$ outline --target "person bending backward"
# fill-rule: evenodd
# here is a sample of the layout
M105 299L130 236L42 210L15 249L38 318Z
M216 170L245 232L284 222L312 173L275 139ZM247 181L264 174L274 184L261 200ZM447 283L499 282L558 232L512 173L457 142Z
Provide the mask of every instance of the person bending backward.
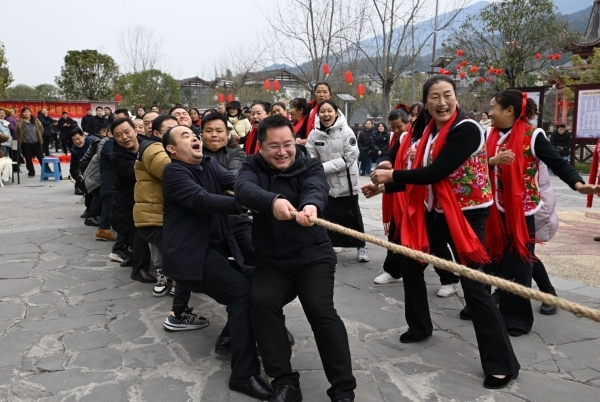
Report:
M232 233L227 214L241 214L242 206L235 198L223 195L225 191L234 189L235 176L212 158L203 156L201 142L189 127L180 125L165 132L162 139L163 144L172 161L164 167L162 180L164 200L163 235L163 274L176 280L177 291L181 289L205 294L226 307L228 315L228 325L231 337L231 374L229 384L230 389L264 400L269 398L272 390L259 376L260 370L250 318L250 301L251 279L254 269L246 265Z
M396 190L407 190L407 212L402 219L401 238L402 244L413 249L434 253L449 244L457 261L475 269L482 269L482 265L491 262L484 247L486 222L493 201L489 177L484 133L478 123L465 117L457 102L454 81L444 75L433 75L423 85L423 98L425 109L416 120L413 131L423 133L417 149L412 170L377 170L370 176L374 185L393 182L398 184ZM484 387L494 389L505 387L510 381L518 376L520 367L513 350L499 310L485 285L464 277L460 277L465 297L472 317L485 378ZM405 298L413 311L410 316L407 310L408 331L399 338L402 343L419 342L432 335L424 275L425 264L405 257L403 268Z
M346 329L333 305L334 278L336 259L326 229L311 224L309 217L318 217L326 207L329 189L322 163L317 159L305 157L297 152L292 123L282 116L271 116L262 121L258 128L259 153L247 157L240 171L235 187L237 201L256 212L253 217L253 243L255 250L256 269L252 284L252 323L266 374L273 379L272 384L275 390L271 402L302 401L299 385L299 373L292 370L290 344L287 338L282 308L298 296L313 331L327 378L331 385L327 392L332 401L347 402L354 400L355 379L352 374L351 357ZM298 210L296 218L291 214Z
M492 179L492 190L495 201L486 227L486 244L492 259L499 262L497 275L531 288L535 238L535 215L543 205L539 182L539 160L543 162L564 182L574 190L582 194L594 194L600 192L600 187L593 185L586 185L582 178L562 155L551 145L542 129L530 126L527 120L535 117L536 106L533 100L527 98L527 94L514 89L508 89L500 92L492 98L490 112L492 126L488 131L487 146ZM530 300L507 292L500 292L499 305L501 314L509 334L513 336L519 336L530 332L533 322L533 314Z

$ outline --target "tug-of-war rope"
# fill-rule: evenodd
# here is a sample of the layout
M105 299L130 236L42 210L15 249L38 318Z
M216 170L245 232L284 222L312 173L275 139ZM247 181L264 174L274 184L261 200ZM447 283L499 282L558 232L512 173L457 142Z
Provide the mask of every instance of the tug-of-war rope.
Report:
M347 228L320 218L310 217L310 221L329 230L338 232L385 248L413 259L425 262L433 265L438 268L453 272L459 275L485 284L494 286L498 288L528 299L533 299L572 313L579 317L584 317L600 323L600 310L593 309L540 291L529 288L511 281L494 276L486 274L478 270L474 269L418 251L380 239L376 237ZM296 217L296 212L292 210L292 216Z

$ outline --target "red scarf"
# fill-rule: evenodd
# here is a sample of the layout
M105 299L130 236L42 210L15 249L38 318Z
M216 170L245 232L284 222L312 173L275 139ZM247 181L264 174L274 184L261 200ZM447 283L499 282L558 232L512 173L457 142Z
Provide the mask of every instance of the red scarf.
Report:
M600 155L598 153L600 150L600 139L596 145L593 154L592 164L589 177L589 184L593 185L597 184L598 168L599 159ZM593 201L593 194L587 194L587 203L586 207L591 208ZM600 196L600 194L597 195Z
M462 264L473 263L488 264L490 260L484 247L472 229L459 206L448 179L447 178L432 185L433 190L440 202L454 243L458 253L456 257ZM402 223L401 239L403 244L413 249L429 252L429 244L426 230L424 201L427 195L427 185L407 185L407 204ZM418 146L413 166L414 169L422 167L428 142L436 121L432 119L426 128ZM451 119L444 124L439 131L432 156L432 161L436 159L446 141L447 135L458 115L458 108Z
M313 130L315 126L315 122L318 109L318 105L315 105L315 106L312 110L309 115L309 119L307 124L306 133L306 138L308 138L310 134Z
M527 124L526 113L527 93L522 94L522 109L519 117L512 127L507 139L508 143L507 148L515 152L515 158L511 164L502 166L503 178L503 187L505 218L503 222L495 200L492 205L486 227L486 244L490 257L494 260L499 261L508 245L516 251L523 260L530 261L534 258L528 250L528 246L531 241L525 219L522 197L524 187L523 170L524 164L523 145L525 132L532 127ZM498 128L493 127L487 140L487 145L488 158L495 156L500 136L500 132ZM492 193L495 197L497 192L496 183L496 168L490 176Z
M394 218L396 230L396 238L399 239L401 228L402 216L406 203L406 196L404 192L395 192L397 193L383 194L382 199L382 217L385 234L388 236L392 217ZM408 131L405 134L396 155L393 167L394 170L403 170L404 168L403 160L411 144L412 131L409 125ZM394 132L391 144L395 143L396 134Z
M246 155L253 155L259 152L259 147L257 139L257 129L254 125L252 127L248 134L246 138L244 149Z
M297 136L301 129L307 117L308 116L304 116L303 118L296 123L294 125L294 134Z

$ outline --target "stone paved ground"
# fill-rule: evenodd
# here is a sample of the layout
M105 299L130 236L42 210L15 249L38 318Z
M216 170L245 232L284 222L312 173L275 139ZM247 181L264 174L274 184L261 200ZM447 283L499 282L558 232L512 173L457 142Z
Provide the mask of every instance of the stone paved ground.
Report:
M92 240L93 228L84 227L78 217L83 209L68 182L42 184L26 177L20 186L9 184L0 189L2 209L0 235L0 400L15 401L197 401L216 402L253 400L228 390L229 361L215 354L212 348L225 319L225 309L202 295L193 295L191 305L209 319L211 324L203 330L178 333L166 333L160 325L170 308L171 298L152 298L150 286L131 281L128 270L108 261L109 244ZM459 295L444 299L435 296L439 283L433 270L426 273L435 330L433 336L422 344L400 345L398 338L405 328L402 284L374 285L372 280L379 272L385 253L374 246L369 249L371 263L358 265L353 249L340 253L335 296L336 306L347 327L358 385L356 401L598 401L600 393L600 325L564 312L548 317L536 313L540 303L534 302L535 322L531 335L511 339L523 369L518 380L502 391L485 391L472 323L457 319L464 300ZM552 278L562 297L600 309L600 289L589 285L599 284L598 261L600 243L594 243L591 237L600 234L600 210L582 210L583 198L556 184L563 222L558 236L539 252L551 271L581 282ZM308 323L297 301L285 308L288 327L296 338L292 366L301 372L302 390L308 402L328 401L325 392L328 386ZM379 200L361 200L368 233L383 235L380 222ZM572 270L588 275L581 278Z

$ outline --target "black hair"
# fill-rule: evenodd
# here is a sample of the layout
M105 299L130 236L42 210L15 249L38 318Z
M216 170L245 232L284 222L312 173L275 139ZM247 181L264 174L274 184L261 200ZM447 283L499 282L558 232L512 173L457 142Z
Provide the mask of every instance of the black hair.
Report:
M62 111L61 115L67 114L68 116L68 111ZM25 109L31 110L28 108L23 108L21 112L21 115Z
M261 105L266 113L270 113L271 111L271 103L264 101L260 101L260 100L258 101L254 101L251 106L251 108L255 106L256 105Z
M170 156L172 155L167 149L168 144L169 145L175 145L174 141L171 137L171 133L174 127L169 129L163 134L162 139L162 144L164 148L166 153Z
M271 105L271 112L274 106L280 106L283 110L287 111L287 107L284 102L276 102Z
M561 128L565 128L566 130L566 125L564 124L557 124L556 128L558 129Z
M518 119L521 114L522 110L522 92L515 89L507 89L499 92L492 98L503 108L501 109L506 109L511 106L513 107L515 114L515 118ZM533 119L537 112L537 106L531 98L527 98L525 115L527 119Z
M215 121L216 120L222 121L225 127L226 131L228 131L227 128L227 122L223 116L221 114L217 113L210 113L209 115L205 116L202 120L201 124L202 130L204 130L205 124L211 121Z
M191 116L191 112L192 110L196 111L196 112L200 118L201 114L197 108L190 108L188 114L189 112Z
M152 129L152 133L155 131L160 131L162 125L165 121L170 120L174 120L178 125L178 123L177 119L173 116L169 115L159 115L159 116L155 118L152 122L151 129Z
M485 111L483 111L482 110L481 115L486 114L486 115L489 119L489 112Z
M294 136L294 130L292 125L288 118L278 115L274 115L266 118L259 123L257 131L257 138L258 142L262 144L266 140L267 134L267 130L275 128L288 127L293 138Z
M135 129L135 126L132 120L128 118L119 118L112 123L110 127L110 130L113 134L116 127L124 123L128 123L131 127L131 128Z
M84 136L84 134L82 130L79 126L75 126L70 132L71 136L76 135L80 135Z
M142 119L148 114L152 113L156 113L157 114L160 116L161 114L159 112L153 111L149 111L145 113L141 118Z
M111 108L107 106L108 107L104 107L104 109L108 109L110 113L111 112L112 114L112 109Z
M88 111L92 111L92 108L88 108L87 107L86 112Z
M331 95L333 95L333 92L329 83L324 81L320 81L322 82L317 82L314 86L311 92L312 99L315 100L314 98L316 91L316 90L319 86L323 85L327 87Z
M409 114L412 113L413 109L417 108L418 110L418 114L419 114L423 111L424 107L424 106L423 102L414 102L409 108Z
M452 87L454 92L456 93L456 83L449 77L445 75L437 74L432 76L426 80L423 86L422 95L422 105L426 104L427 97L430 89L432 86L440 82L445 82L450 83ZM417 139L421 137L425 130L427 125L431 119L431 116L425 108L423 108L414 123L413 132L413 139ZM412 111L414 105L410 107Z
M202 119L203 119L207 116L211 114L217 114L219 113L216 109L212 108L205 110L202 115Z
M107 132L110 128L109 124L105 123L100 123L97 127L98 132L102 131L103 130L107 130Z
M176 105L169 110L168 114L171 115L174 110L178 109L182 109L187 110L185 111L189 113L188 110L179 104Z
M390 122L395 121L400 119L403 123L408 124L409 122L409 117L405 110L403 109L394 109L389 113L388 117L388 121Z
M104 111L104 108L102 106L98 106L97 105L96 110L100 109Z
M121 109L116 109L113 114L126 114L124 115L129 116L129 110L126 108L119 108ZM110 111L110 108L109 109Z
M384 129L384 132L387 132L388 130L386 124L382 122L378 122L376 125L376 131L378 131L379 125L383 125Z
M322 106L326 104L328 104L332 106L337 113L339 110L339 109L337 105L334 101L330 100L324 100L318 104L318 108L317 111L319 111Z
M304 98L293 98L289 103L290 107L292 107L299 110L302 110L302 114L306 116L310 114L310 108L306 99Z

